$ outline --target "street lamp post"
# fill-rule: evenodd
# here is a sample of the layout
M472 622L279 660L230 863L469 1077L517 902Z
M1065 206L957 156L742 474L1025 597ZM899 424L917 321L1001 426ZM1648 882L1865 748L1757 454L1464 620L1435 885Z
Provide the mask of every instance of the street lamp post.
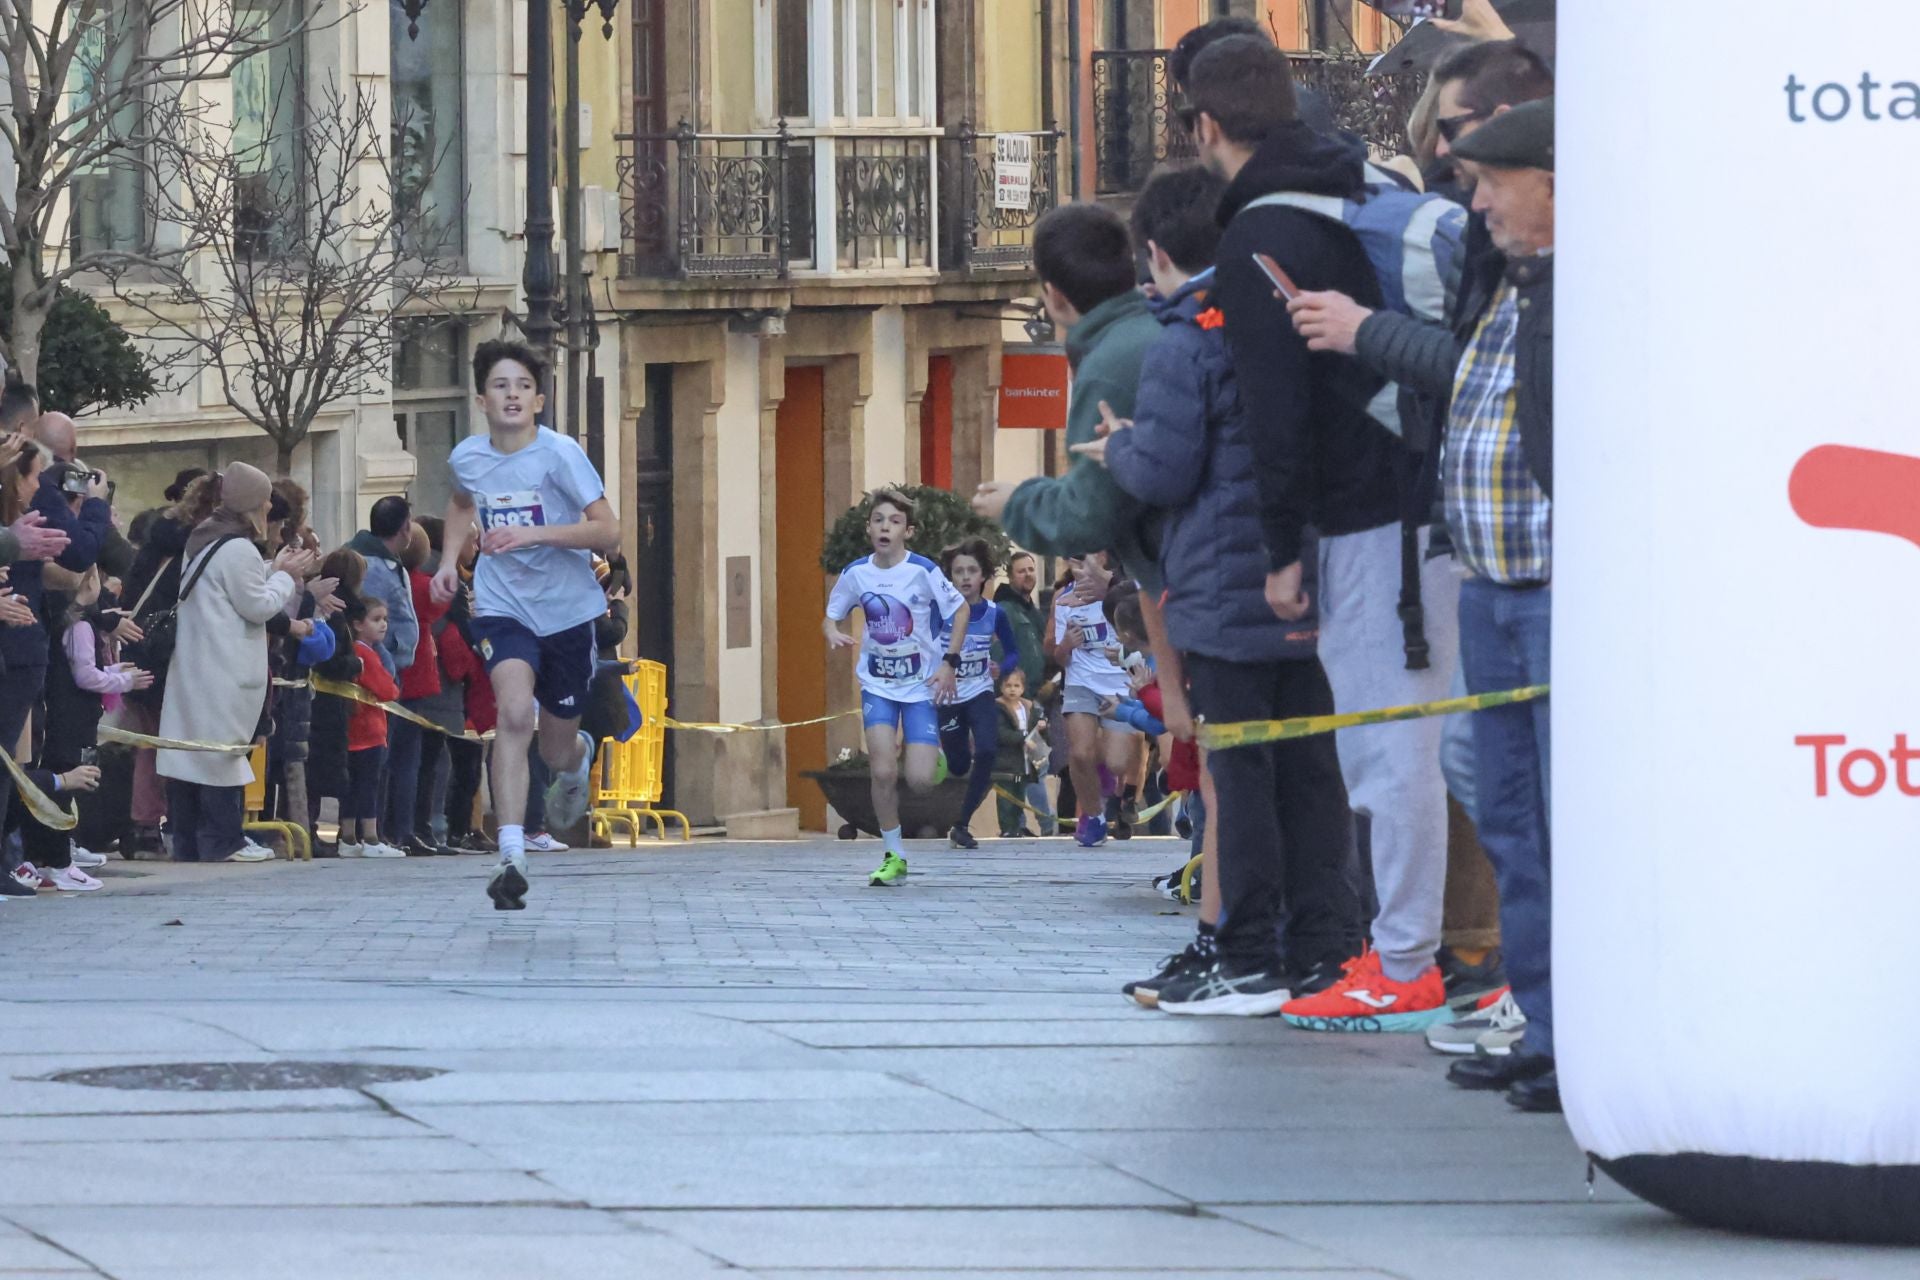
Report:
M554 247L556 228L552 195L554 164L552 105L553 88L552 0L533 0L528 6L527 47L527 198L523 276L526 311L519 325L528 341L547 361L550 371L545 391L548 407L542 418L551 426L556 399L551 374L560 322L556 314L563 296L557 274ZM569 72L566 107L576 121L579 109L578 60L573 54L587 13L597 6L603 18L602 36L611 40L618 0L565 0L569 25ZM429 0L403 0L411 38L417 36L418 19ZM567 162L569 195L572 204L578 204L578 144ZM577 126L569 124L569 137L577 139Z

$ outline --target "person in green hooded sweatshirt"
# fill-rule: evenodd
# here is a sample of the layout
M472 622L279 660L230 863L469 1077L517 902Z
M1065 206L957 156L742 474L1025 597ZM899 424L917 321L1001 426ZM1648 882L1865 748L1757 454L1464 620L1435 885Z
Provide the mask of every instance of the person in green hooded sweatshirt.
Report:
M1125 223L1116 213L1096 204L1064 205L1043 216L1034 232L1034 257L1046 313L1065 339L1073 380L1067 427L1068 447L1096 439L1104 402L1118 418L1131 419L1143 356L1161 330L1137 284L1136 260ZM1118 553L1129 572L1151 569L1153 558L1143 553L1138 526L1143 512L1101 466L1072 452L1073 463L1065 476L1032 478L1020 483L993 481L980 484L971 504L976 513L999 522L1018 545L1041 554L1076 556L1111 550Z

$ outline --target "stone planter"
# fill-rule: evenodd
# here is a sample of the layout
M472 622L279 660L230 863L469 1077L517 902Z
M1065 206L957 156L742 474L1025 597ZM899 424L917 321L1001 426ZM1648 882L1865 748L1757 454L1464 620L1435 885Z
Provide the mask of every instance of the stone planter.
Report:
M956 821L966 794L966 778L949 777L927 793L917 793L902 784L899 790L899 805L904 838L943 838ZM880 833L872 807L870 774L864 770L843 769L809 772L804 775L817 783L829 804L845 822L839 832L841 839L854 839L860 832L877 837Z

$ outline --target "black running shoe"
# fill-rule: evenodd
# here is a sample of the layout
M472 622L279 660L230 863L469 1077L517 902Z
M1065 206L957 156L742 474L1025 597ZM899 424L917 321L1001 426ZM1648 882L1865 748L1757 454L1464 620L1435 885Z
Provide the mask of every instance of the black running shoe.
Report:
M1149 978L1127 983L1122 988L1123 994L1147 1008L1157 1008L1161 990L1169 983L1209 965L1216 956L1214 939L1211 934L1199 934L1183 951L1166 957L1158 973Z
M37 888L29 886L17 880L11 874L0 874L0 896L29 897L35 897L38 893Z
M1119 797L1109 797L1105 803L1104 810L1108 835L1115 840L1130 840L1133 836L1133 824L1124 815L1122 803Z
M1318 994L1330 988L1345 975L1348 960L1344 958L1329 958L1304 968L1295 970L1290 976L1290 983L1295 999Z
M1182 1015L1259 1017L1276 1015L1294 995L1287 974L1277 965L1244 967L1218 955L1205 966L1176 977L1161 987L1157 1007L1163 1011Z
M524 897L529 887L524 875L517 866L509 863L500 867L490 880L487 891L496 909L504 911L525 909Z
M497 845L482 832L474 831L450 838L449 845L457 854L498 854Z
M950 831L949 836L951 845L959 849L972 850L978 848L978 841L965 825L956 825Z
M1129 826L1137 825L1140 821L1137 797L1131 787L1120 798L1117 814L1120 821L1125 823Z
M1501 951L1497 948L1490 950L1479 965L1466 964L1451 948L1443 946L1436 955L1436 961L1442 972L1448 1006L1456 1010L1467 1011L1475 1009L1484 998L1508 985Z

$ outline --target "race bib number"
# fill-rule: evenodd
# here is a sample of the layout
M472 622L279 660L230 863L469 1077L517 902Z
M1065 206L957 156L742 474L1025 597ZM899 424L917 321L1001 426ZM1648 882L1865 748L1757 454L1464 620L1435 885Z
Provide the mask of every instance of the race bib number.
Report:
M482 526L488 530L511 527L531 528L545 526L544 510L538 490L524 491L485 495L481 509Z
M983 677L987 674L988 660L987 655L966 655L962 660L958 669L958 678L963 679L974 679Z
M875 679L888 680L909 680L919 677L921 666L921 656L917 653L901 655L876 654L871 655L869 662L869 672Z

